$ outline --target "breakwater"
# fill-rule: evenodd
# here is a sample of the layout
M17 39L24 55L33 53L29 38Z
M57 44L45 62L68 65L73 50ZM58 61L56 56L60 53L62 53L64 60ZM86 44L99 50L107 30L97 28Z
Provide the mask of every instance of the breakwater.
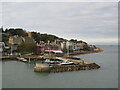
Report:
M59 72L72 71L86 70L98 69L101 67L95 63L90 63L92 64L78 65L63 65L59 66L47 67L49 66L43 67L39 67L35 66L34 69L35 72L55 72L53 73Z

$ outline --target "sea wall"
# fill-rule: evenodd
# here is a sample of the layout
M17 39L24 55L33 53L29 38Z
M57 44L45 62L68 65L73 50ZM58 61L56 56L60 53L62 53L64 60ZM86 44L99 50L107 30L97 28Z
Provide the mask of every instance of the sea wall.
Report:
M49 67L49 70L48 68L44 68L36 67L34 69L35 72L55 72L53 73L58 72L72 71L86 70L98 69L101 67L95 63L90 63L92 64L78 65L65 65L57 66Z

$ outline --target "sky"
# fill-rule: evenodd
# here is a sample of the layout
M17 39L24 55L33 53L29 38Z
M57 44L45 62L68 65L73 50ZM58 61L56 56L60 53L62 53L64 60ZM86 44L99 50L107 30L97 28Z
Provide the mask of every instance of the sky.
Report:
M6 2L2 3L2 20L4 28L22 28L28 31L36 31L36 32L52 34L63 38L70 39L76 39L85 41L91 44L117 44L118 40L118 3L116 2Z

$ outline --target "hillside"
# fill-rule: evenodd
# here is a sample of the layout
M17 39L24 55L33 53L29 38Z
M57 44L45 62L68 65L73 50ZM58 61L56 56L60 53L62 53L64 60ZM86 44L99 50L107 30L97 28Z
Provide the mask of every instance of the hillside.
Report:
M28 36L28 32L25 30L21 28L13 28L7 29L7 27L4 31L1 27L2 35L2 40L3 42L7 42L9 37L10 36L19 35L17 36L27 37ZM31 35L34 40L38 43L41 41L44 41L46 44L48 41L52 42L56 40L56 39L64 41L68 41L68 40L54 35L48 34L43 34L35 32L31 32ZM84 41L79 41L72 39L69 41L76 42L82 42ZM84 43L88 44L85 42L84 42Z

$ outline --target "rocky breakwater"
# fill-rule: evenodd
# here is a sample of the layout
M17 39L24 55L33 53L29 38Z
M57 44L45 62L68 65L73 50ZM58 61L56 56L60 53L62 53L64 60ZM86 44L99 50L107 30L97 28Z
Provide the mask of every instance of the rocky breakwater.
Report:
M73 71L86 70L99 69L101 67L95 63L90 63L92 64L80 65L67 65L59 66L55 66L50 69L50 72L62 72L69 71Z
M37 63L35 67L34 66L34 71L37 72L55 72L53 73L60 72L73 71L86 70L98 69L101 67L95 63L86 64L80 65L82 64L78 65L60 65L50 66L46 64L43 64Z

